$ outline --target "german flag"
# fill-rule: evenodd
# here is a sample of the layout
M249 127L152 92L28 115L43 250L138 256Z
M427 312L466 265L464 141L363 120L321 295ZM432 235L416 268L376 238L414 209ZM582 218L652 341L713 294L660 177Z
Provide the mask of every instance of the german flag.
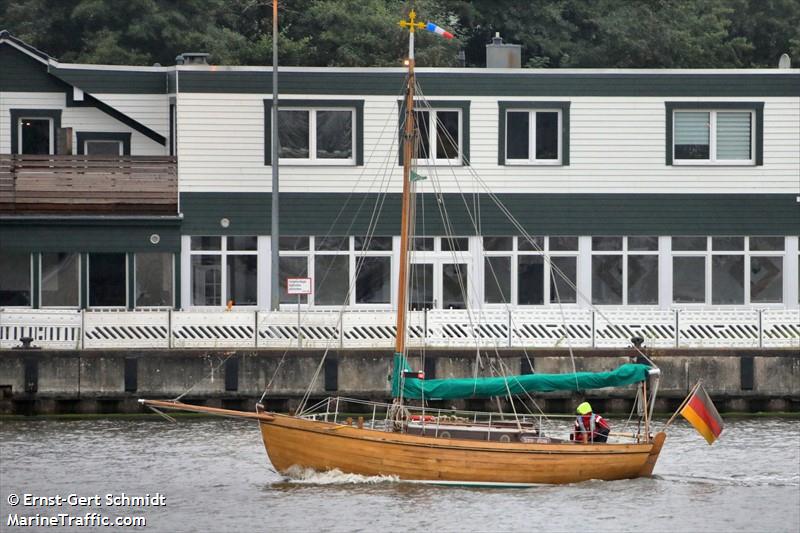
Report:
M717 439L723 430L724 426L723 421L713 403L701 384L698 384L695 391L679 413L711 444Z

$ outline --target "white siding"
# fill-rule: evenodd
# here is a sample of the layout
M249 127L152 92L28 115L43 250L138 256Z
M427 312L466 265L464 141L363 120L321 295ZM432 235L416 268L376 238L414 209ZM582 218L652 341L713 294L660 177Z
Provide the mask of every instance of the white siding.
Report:
M65 95L61 93L5 92L0 95L0 153L11 153L10 130L10 109L62 109L61 127L73 127L73 143L77 142L77 133L82 131L87 132L131 132L131 155L168 155L168 147L163 146L95 108L89 107L66 107ZM74 144L72 153L77 153L77 148Z
M531 98L471 97L471 130L470 134L471 168L441 166L421 172L439 180L444 191L474 190L473 169L494 192L545 193L753 193L796 193L800 164L800 99L788 97L706 98L640 97L570 97L547 96ZM264 163L264 99L271 95L179 93L177 109L181 192L269 191L271 170ZM764 101L764 166L667 166L665 162L665 101L738 101ZM316 166L281 166L281 190L288 192L376 192L388 166L392 192L401 191L400 172L397 163L397 96L367 96L364 104L364 167ZM498 113L497 100L571 101L570 166L497 166ZM291 95L291 99L320 99L318 95L311 96ZM358 96L341 96L349 100Z
M167 138L169 137L169 97L165 94L91 94L96 98L109 105Z

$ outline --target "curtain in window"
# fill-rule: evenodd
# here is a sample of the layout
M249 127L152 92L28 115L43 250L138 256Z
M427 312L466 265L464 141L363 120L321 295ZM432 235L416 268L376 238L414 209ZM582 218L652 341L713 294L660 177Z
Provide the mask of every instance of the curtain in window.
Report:
M751 159L751 112L717 112L717 159L722 160L747 160Z
M674 116L675 125L674 130L675 157L678 159L709 159L709 112L676 112Z

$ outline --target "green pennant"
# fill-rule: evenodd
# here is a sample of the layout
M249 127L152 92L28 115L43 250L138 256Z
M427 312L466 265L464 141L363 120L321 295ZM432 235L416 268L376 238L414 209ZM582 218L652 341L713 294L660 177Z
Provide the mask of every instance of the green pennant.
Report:
M419 174L412 170L410 172L410 181L413 182L425 180L427 179L427 177Z

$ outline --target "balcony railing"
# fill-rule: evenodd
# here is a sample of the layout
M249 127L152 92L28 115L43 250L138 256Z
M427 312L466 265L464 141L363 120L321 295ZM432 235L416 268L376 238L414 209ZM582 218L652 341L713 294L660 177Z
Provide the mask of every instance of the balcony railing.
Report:
M386 311L348 311L341 317L334 311L304 311L299 315L291 311L106 311L32 310L0 308L0 349L17 347L22 337L31 337L34 345L49 349L166 348L324 348L347 349L364 348L389 350L394 347L395 313ZM800 349L800 316L796 310L655 310L647 312L634 310L609 310L601 314L590 310L557 311L559 310L484 311L472 314L459 310L410 311L408 319L408 346L413 347L472 349L478 347L516 349L541 348L625 348L633 337L642 337L647 348L747 348Z
M0 214L176 214L178 196L176 158L164 156L123 156L49 155L16 155L0 154Z

